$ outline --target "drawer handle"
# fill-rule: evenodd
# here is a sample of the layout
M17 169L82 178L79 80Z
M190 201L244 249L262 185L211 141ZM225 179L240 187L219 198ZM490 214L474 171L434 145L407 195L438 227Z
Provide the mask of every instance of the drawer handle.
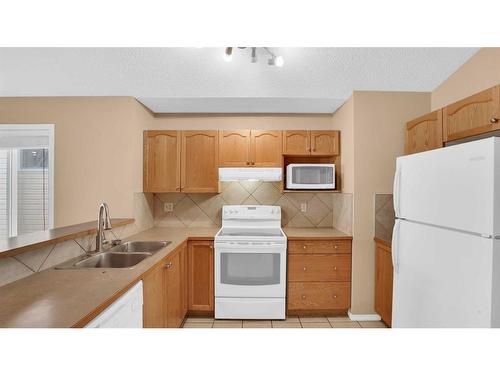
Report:
M165 268L169 269L172 268L172 262L170 262L166 264Z
M303 267L303 271L307 271L307 268L305 267Z
M494 117L490 119L490 123L494 124L497 123L498 123L499 119Z
M301 297L303 300L306 299L306 295L302 295Z

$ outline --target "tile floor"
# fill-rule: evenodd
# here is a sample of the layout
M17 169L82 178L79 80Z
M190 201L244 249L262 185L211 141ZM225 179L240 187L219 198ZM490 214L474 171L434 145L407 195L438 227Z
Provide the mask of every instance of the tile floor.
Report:
M346 316L337 316L333 317L289 317L285 320L216 320L206 317L187 317L182 328L387 328L383 322L379 321L360 322L352 321Z

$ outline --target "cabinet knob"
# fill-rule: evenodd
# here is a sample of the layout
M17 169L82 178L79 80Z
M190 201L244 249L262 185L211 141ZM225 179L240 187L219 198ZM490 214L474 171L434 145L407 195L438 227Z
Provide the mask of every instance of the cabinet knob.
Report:
M252 160L251 164L254 165L256 163Z
M209 249L213 249L213 245L208 246L211 248Z
M336 245L335 244L334 249L338 249L338 245Z
M305 250L307 248L306 245L303 245L303 249Z
M335 295L334 293L333 298L336 299L337 297L336 293Z
M247 160L246 165L250 165L250 162L248 161Z
M497 123L498 123L499 119L494 117L490 119L490 123L494 124Z
M302 299L306 299L306 295L302 295L301 297Z
M180 187L176 187L176 191L180 191L181 188Z
M166 264L165 268L169 269L172 268L172 262L170 262Z
M303 267L303 271L306 271L308 269L305 267Z
M334 266L333 269L335 271L337 271L337 266Z

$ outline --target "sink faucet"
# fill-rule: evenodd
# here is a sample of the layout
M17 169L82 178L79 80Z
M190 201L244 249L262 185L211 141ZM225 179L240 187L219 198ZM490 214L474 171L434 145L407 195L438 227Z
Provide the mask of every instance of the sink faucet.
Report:
M112 229L109 213L109 209L107 203L103 203L99 206L98 221L97 227L96 244L96 252L101 252L104 244L108 242L105 237L104 230Z

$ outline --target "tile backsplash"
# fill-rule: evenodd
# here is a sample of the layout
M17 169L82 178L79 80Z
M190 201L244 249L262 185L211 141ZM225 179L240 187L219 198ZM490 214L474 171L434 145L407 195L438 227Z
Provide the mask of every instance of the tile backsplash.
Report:
M388 242L391 242L393 229L395 220L395 214L393 204L393 194L375 194L375 237L379 238Z
M315 193L305 192L284 193L280 192L280 184L271 182L221 182L220 193L216 194L178 193L164 193L154 194L154 226L165 227L217 227L221 225L221 214L223 205L237 204L250 204L279 205L282 209L282 227L335 227L340 230L350 233L352 224L352 194L347 194L324 192ZM165 213L165 207L168 203L172 204L173 211ZM305 207L305 212L301 212L301 207Z

